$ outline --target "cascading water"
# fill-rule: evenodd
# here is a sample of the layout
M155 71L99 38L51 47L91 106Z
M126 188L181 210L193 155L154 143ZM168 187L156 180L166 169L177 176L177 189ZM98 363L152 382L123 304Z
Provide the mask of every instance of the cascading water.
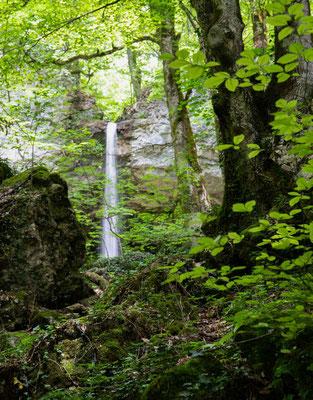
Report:
M117 231L118 216L110 216L110 211L118 206L117 182L116 154L117 148L117 124L109 121L106 131L106 146L105 165L106 183L104 191L104 207L102 221L102 230L101 253L101 257L109 257L109 258L118 256L120 247L118 239L115 234Z

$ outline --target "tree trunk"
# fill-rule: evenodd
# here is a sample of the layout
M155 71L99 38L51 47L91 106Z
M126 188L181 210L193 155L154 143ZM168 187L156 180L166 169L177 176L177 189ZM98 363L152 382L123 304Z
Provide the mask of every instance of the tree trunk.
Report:
M264 50L267 45L266 26L266 11L262 6L258 5L257 6L257 7L253 9L251 17L252 21L253 29L253 36L254 48L262 49Z
M198 212L207 212L211 206L208 195L206 190L201 168L198 161L197 150L191 125L183 94L177 82L179 78L179 74L175 69L168 67L171 61L165 60L163 63L164 85L168 108L172 139L175 157L175 165L178 183L179 199L183 213ZM155 4L151 6L153 14L158 14L159 25L158 34L161 54L165 53L169 53L176 57L175 54L178 49L179 37L175 32L174 21L174 9L169 2L163 3L161 8Z
M222 207L218 220L218 228L228 230L230 224L240 227L244 222L240 213L232 213L232 204L252 200L256 201L255 213L260 214L272 207L277 196L286 193L292 188L295 177L295 171L285 170L274 156L273 137L269 124L271 117L270 113L275 110L275 101L280 98L297 99L312 97L312 84L308 87L307 67L300 64L298 70L300 77L291 79L282 84L278 84L274 78L266 92L256 92L249 88L237 88L234 92L230 92L222 84L212 98L213 107L218 119L218 130L219 142L224 144L233 143L234 136L244 134L246 139L240 144L240 150L229 149L223 152L222 159L225 183L225 189ZM206 56L209 61L218 61L220 65L219 69L233 75L238 68L236 62L240 57L240 53L244 50L242 38L243 25L238 0L191 0L192 5L196 9L202 32ZM249 160L247 144L255 143L265 150L256 157ZM276 32L276 58L289 51L288 46L284 41L278 43ZM305 42L306 47L308 39L303 36L297 38L293 37L291 41ZM312 83L312 71L309 77ZM308 12L308 4L305 11Z
M129 48L127 48L127 53L129 70L131 78L131 83L133 90L133 96L136 101L138 101L139 94L141 89L141 71L137 63L137 58L136 51L133 50Z
M172 138L175 155L175 164L177 176L180 201L183 212L194 212L196 211L205 212L209 210L210 204L204 182L200 165L198 161L196 145L190 122L188 113L182 92L177 82L179 78L178 72L169 67L170 61L165 60L163 63L163 68L165 85L165 89L170 121ZM175 56L175 53L178 48L178 38L175 33L173 21L168 19L165 26L160 29L160 47L161 53L169 53Z

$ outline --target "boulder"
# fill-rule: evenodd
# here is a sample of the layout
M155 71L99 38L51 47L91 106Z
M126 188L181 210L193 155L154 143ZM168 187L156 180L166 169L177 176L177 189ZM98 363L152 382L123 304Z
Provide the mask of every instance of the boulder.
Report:
M85 239L83 229L77 220L68 198L66 182L56 173L50 173L44 167L36 167L33 171L28 170L2 182L0 190L0 291L25 291L29 299L35 303L48 307L61 307L72 303L89 294L89 290L78 272L85 259Z

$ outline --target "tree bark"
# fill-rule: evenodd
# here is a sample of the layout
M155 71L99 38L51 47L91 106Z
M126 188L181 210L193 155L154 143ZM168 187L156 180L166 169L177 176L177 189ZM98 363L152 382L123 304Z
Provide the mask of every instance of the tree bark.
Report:
M205 183L198 160L196 144L191 126L185 99L181 89L178 83L179 77L179 72L169 66L172 60L163 60L164 86L168 109L172 140L174 151L176 173L178 185L178 199L182 209L183 213L202 212L207 212L211 207L209 197L205 187ZM151 0L150 5L151 15L157 26L157 36L161 54L166 53L171 53L175 59L178 48L180 36L175 33L175 8L172 0Z
M267 45L266 26L266 10L261 6L257 6L252 12L251 18L252 20L253 32L253 36L254 48L262 49L264 50Z
M300 63L298 70L299 78L290 79L283 84L278 84L275 78L265 92L256 92L249 88L237 88L234 92L230 92L222 84L212 98L213 107L218 119L218 138L220 143L226 144L233 143L234 136L244 134L246 139L240 144L240 150L229 149L223 152L221 159L223 167L225 183L225 189L221 212L218 218L218 228L227 230L231 224L238 228L245 222L240 214L232 212L232 204L256 200L255 214L261 214L270 209L273 205L278 195L284 194L292 188L295 177L294 171L285 170L273 155L274 140L269 123L271 119L271 114L275 109L275 101L280 98L305 100L312 97L312 84L308 83L308 79L312 80L312 70L307 77L308 68ZM191 4L196 10L202 32L206 56L209 61L218 61L220 65L219 69L233 75L239 67L235 64L244 48L242 38L243 24L238 0L191 0ZM287 52L289 40L305 41L305 46L311 47L308 42L308 38L300 37L287 38L279 43L276 31L276 59ZM256 143L264 150L256 158L248 159L247 143ZM310 12L306 1L306 12Z
M138 101L140 92L141 90L141 83L142 79L141 75L141 71L137 63L137 58L136 51L131 49L132 48L127 48L127 54L129 70L131 78L131 83L133 90L133 96L136 101Z
M182 209L184 213L197 212L195 211L207 212L211 206L200 166L198 160L196 144L191 126L190 121L183 94L177 82L179 78L179 74L175 69L168 67L171 61L163 61L164 84L169 114L170 125L175 157L175 165L178 183L179 198ZM161 53L171 53L175 58L175 54L178 49L179 37L175 32L174 23L174 12L172 8L168 6L166 8L166 14L162 24L158 31L159 35Z

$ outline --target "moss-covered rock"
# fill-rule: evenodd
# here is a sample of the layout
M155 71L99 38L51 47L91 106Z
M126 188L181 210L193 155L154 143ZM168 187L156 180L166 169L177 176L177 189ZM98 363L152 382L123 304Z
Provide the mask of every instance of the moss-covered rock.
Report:
M222 371L222 365L211 355L210 354L192 359L186 363L176 366L166 371L153 380L141 396L140 400L178 400L182 398L184 393L187 393L190 387L189 396L190 399L204 400L215 399L216 392L211 394L206 390L196 389L197 384L205 379L208 381L208 387L211 379L214 383L214 378L219 376Z
M13 176L13 172L11 168L5 160L0 159L0 184L5 180Z
M25 291L21 290L13 291L0 291L0 313L1 329L5 329L11 331L18 330L26 328L29 324L30 319L32 315L32 307L31 300Z
M4 211L0 218L0 290L25 290L33 301L48 307L58 307L72 303L89 294L89 290L78 272L85 259L85 239L83 231L75 216L67 195L67 184L58 174L50 173L44 167L38 167L34 169L26 171L2 182L0 189L1 196L4 200Z
M51 385L64 386L66 387L70 385L78 378L85 376L86 372L84 367L79 364L84 362L84 358L88 352L85 348L84 340L81 337L76 339L66 339L57 343L52 353L48 357L46 368L48 374L47 383Z
M40 309L42 310L34 310L30 319L30 322L32 326L38 326L44 329L47 325L51 325L65 317L60 313L56 311L52 310L44 309Z

